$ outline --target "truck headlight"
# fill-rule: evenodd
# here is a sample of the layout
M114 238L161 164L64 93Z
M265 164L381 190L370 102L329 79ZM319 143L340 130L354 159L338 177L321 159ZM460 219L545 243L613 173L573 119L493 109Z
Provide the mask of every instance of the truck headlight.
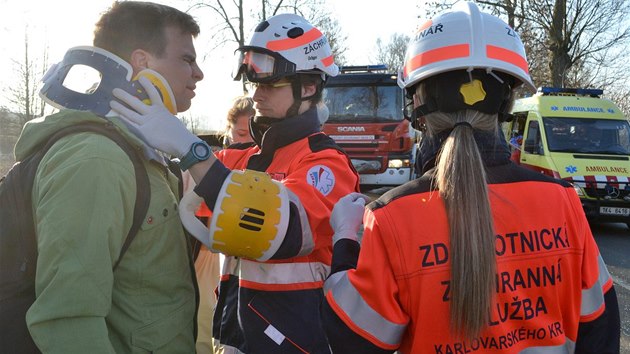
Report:
M408 159L390 159L388 163L388 168L397 168L410 167L410 160Z

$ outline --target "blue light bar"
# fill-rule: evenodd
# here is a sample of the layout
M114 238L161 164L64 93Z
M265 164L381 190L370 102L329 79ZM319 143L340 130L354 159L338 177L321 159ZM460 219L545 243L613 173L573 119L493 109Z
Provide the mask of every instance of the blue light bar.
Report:
M544 95L578 95L594 97L598 97L602 95L604 90L600 89L596 89L574 88L565 88L545 87L541 87L538 89L538 93L542 93Z

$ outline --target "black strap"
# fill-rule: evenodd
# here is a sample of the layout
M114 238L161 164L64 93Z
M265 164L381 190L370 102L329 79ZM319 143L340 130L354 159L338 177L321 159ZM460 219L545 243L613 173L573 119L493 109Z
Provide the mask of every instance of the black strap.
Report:
M119 264L139 230L143 222L148 210L150 199L150 184L148 174L142 160L141 152L130 144L117 130L115 126L109 122L103 123L83 123L64 128L55 133L48 141L42 150L42 156L47 152L50 147L60 139L68 135L77 133L88 132L104 135L113 141L127 154L133 165L136 181L136 196L134 208L133 221L122 247L118 258L112 269L115 270Z

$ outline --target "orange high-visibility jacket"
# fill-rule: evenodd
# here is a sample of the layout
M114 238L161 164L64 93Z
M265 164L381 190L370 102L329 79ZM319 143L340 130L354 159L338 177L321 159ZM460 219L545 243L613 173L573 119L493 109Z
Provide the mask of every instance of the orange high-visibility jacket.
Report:
M329 353L327 341L319 320L319 309L323 300L323 284L330 271L332 230L329 223L331 210L339 198L351 192L358 191L358 177L348 157L336 145L332 139L319 131L319 122L314 108L299 116L287 119L273 125L265 132L262 147L242 144L218 152L217 157L227 168L263 171L282 184L291 192L289 226L281 247L269 261L261 262L226 255L218 292L218 302L213 321L213 335L217 342L230 353L235 349L245 353ZM208 196L214 195L207 187L221 188L221 173L213 173L214 165L207 177L214 180L202 180L195 190L204 197L208 206L215 206Z
M389 353L397 349L401 353L574 353L580 326L603 318L605 308L605 292L611 294L610 327L603 330L619 343L618 311L611 278L600 255L576 193L568 183L548 178L507 163L488 168L489 193L495 228L497 272L496 298L490 309L490 323L479 337L465 340L452 335L449 329L450 249L447 218L443 202L436 190L431 190L432 171L421 178L389 192L369 205L364 216L364 233L356 269L336 272L337 259L349 258L344 252L358 252L350 240L342 240L335 245L333 257L333 273L326 283L326 302L324 308L324 325L334 352L373 353ZM593 338L590 342L594 344L604 338Z

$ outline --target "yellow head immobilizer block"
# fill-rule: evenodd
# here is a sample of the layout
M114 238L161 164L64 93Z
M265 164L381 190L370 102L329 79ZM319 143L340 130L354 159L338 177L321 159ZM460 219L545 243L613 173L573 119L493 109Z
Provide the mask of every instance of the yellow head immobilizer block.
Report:
M223 185L216 202L210 227L210 241L213 249L225 254L259 260L268 260L278 249L284 238L288 226L289 212L289 204L287 191L282 184L271 179L266 173L249 170L243 171L232 171Z
M158 72L150 69L144 69L137 74L133 79L136 80L142 76L146 77L156 88L160 94L164 105L169 111L171 113L175 115L178 113L177 110L175 98L173 93L168 83L165 78L161 76ZM142 101L148 105L152 104L148 98Z

